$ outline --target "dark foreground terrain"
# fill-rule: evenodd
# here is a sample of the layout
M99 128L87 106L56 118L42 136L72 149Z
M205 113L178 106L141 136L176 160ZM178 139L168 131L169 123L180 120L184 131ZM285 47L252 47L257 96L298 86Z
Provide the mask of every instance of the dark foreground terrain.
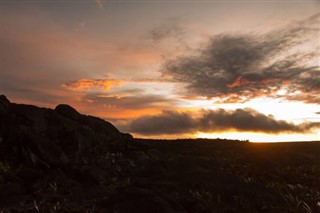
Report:
M320 212L320 142L312 142L263 144L222 140L179 140L171 141L132 139L130 135L119 132L113 125L98 118L82 115L68 105L59 105L54 110L11 103L2 95L0 101L1 134L0 141L0 212L112 212L116 213L137 212L147 213L188 212L302 212Z
M150 185L168 194L177 200L190 212L320 212L320 142L314 142L261 144L255 143L201 140L189 140L185 141L171 141L154 143L159 160L149 164L152 171L152 165L156 166L154 173L146 172L149 177Z

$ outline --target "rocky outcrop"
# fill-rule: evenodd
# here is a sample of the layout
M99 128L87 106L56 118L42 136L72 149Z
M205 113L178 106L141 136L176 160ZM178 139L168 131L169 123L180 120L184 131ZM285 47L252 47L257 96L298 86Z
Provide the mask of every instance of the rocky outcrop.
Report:
M34 166L57 167L65 165L76 156L88 151L98 144L102 143L108 148L123 151L125 147L118 146L122 142L121 133L112 124L99 118L91 116L83 115L70 106L66 105L58 105L54 110L45 108L41 108L29 105L11 103L3 94L0 98L0 142L0 159L6 159L16 157L18 161L23 161ZM114 144L114 141L118 142L119 144Z

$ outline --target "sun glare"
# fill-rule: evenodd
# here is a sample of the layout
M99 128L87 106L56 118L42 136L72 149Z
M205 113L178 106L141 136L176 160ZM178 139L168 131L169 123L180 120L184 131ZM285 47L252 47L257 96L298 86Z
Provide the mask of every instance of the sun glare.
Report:
M262 97L264 98L257 98L244 103L222 104L216 104L211 100L193 100L185 101L184 107L197 108L208 110L214 110L220 108L228 110L233 110L241 108L251 108L255 110L264 114L271 115L280 120L284 120L295 123L295 124L309 121L315 122L320 121L320 115L315 113L320 111L320 106L316 104L307 104L300 102L287 101L282 99L278 99L270 98Z

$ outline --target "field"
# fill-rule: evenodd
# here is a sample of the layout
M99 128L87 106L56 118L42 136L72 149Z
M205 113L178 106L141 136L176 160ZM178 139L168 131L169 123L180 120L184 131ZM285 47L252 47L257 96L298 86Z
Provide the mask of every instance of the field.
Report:
M274 143L251 143L242 141L210 140L201 139L195 140L149 140L137 139L131 143L125 152L111 152L102 145L97 147L86 154L75 158L68 167L39 170L22 163L16 164L8 162L1 162L0 173L0 212L107 212L118 213L137 212L142 213L152 212L167 213L172 212L209 213L213 212L232 213L268 212L273 213L296 212L320 212L320 142Z
M147 167L141 177L145 178L149 186L172 196L190 212L320 212L320 142L274 143L256 143L221 141L199 140L156 141L147 141L156 147L151 155L150 159L146 160Z

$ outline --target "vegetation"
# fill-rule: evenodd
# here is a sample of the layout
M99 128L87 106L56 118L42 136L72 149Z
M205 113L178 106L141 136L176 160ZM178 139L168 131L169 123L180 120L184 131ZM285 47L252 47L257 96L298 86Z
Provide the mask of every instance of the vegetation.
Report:
M154 191L174 201L179 207L177 212L304 212L319 212L320 208L320 143L315 142L260 144L221 140L179 140L173 141L137 139L126 152L111 152L101 147L96 147L91 153L87 153L78 164L94 165L104 170L104 180L102 185L109 190L115 188L138 187ZM63 172L57 170L34 182L27 197L19 197L21 206L13 208L17 212L114 212L110 199L114 194L93 188L98 185L80 179L85 179L84 174L73 183L63 180ZM1 175L0 180L13 183L22 182L19 172L22 168L10 168L9 162L1 162ZM11 208L0 202L4 212ZM78 182L86 182L85 187L78 188ZM14 195L9 199L16 199ZM93 194L89 196L90 189ZM128 208L128 212L134 212Z
M318 212L320 208L320 155L320 142L308 143L304 142L298 143L245 143L220 141L210 142L210 140L189 140L182 143L178 141L155 142L158 152L157 158L162 162L163 173L150 177L153 185L172 195L188 208L188 202L197 202L197 210L190 206L189 212L304 212Z

